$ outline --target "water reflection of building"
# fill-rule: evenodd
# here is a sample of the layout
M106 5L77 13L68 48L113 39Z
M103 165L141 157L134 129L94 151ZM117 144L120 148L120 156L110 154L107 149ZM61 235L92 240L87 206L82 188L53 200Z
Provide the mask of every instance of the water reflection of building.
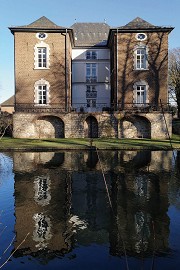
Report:
M124 245L128 253L134 255L143 251L145 255L152 254L154 247L154 231L156 235L156 250L164 252L168 250L169 220L167 215L168 205L168 180L172 155L170 152L144 151L113 151L109 152L100 151L101 166L96 152L67 152L51 153L14 153L16 224L15 228L17 235L16 246L20 243L27 233L30 232L28 239L21 247L21 252L35 255L44 250L55 252L60 254L68 252L73 248L73 237L82 245L94 243L110 243L110 252L114 255L124 254ZM104 171L113 206L113 213L111 212L102 175L101 164Z
M167 152L165 157L165 152L151 152L148 158L148 153L144 152L141 158L137 156L133 157L135 162L132 165L132 160L128 161L126 160L122 162L124 170L116 174L113 180L112 187L113 199L113 206L115 213L114 218L112 221L112 227L110 235L110 252L114 255L123 255L125 252L130 255L145 256L152 255L153 251L160 252L168 252L169 222L169 218L167 214L169 205L168 198L168 182L170 178L170 158L172 154ZM154 156L155 156L159 162L155 164ZM164 158L158 159L158 155Z
M86 228L83 230L76 225L76 237L79 242L83 245L91 244L93 242L99 244L106 243L108 242L109 234L108 235L110 220L110 208L108 202L107 195L102 176L102 173L99 171L88 171L84 172L74 172L72 175L72 213L79 218L78 219L82 221L86 224ZM108 186L110 187L112 179L111 178L111 174L106 173L106 178Z
M16 235L16 248L29 231L31 233L26 240L21 246L18 253L33 254L35 255L41 253L42 250L47 250L50 255L54 252L61 254L68 252L71 248L71 239L69 233L71 224L69 223L70 211L70 180L68 172L63 172L57 164L58 158L53 156L50 162L47 158L45 163L42 162L34 163L33 173L29 168L32 166L25 160L28 172L22 171L22 167L19 167L19 173L16 166L15 175L15 209L16 223L15 227ZM61 154L59 156L59 162L62 158ZM33 157L37 158L38 152ZM15 157L16 163L17 167L17 157ZM18 158L19 160L19 153L17 153Z

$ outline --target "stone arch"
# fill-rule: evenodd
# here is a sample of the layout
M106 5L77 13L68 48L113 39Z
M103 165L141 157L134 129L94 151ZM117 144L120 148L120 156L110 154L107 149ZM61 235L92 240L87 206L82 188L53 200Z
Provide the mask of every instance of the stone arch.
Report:
M120 126L119 133L120 131L119 137L122 138L151 138L151 123L146 117L137 115L125 115L120 121Z
M84 137L89 138L98 138L98 122L96 118L93 116L91 115L87 117L84 124Z
M40 138L63 138L65 137L64 132L64 123L62 119L58 117L54 116L40 116L35 122L35 128L37 133L37 137Z

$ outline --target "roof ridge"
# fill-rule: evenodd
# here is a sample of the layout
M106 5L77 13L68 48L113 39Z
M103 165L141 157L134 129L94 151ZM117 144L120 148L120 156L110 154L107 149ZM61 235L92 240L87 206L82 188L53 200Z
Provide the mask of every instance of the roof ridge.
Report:
M56 24L52 21L47 18L46 16L43 16L33 22L27 25L20 26L14 27L10 27L10 29L38 29L38 28L41 29L64 29L68 27L63 27Z
M108 24L105 22L75 22L74 24L69 27L72 27L79 24L84 25L89 25L92 24L90 25L94 24L105 25L109 27L110 28L109 24Z
M134 29L141 28L153 28L158 27L150 23L139 17L137 17L125 25L120 27L121 28L126 28L130 29L130 28Z
M53 25L57 27L57 25L46 17L47 16L43 16L41 17L28 25L26 26L31 26L39 24L43 25L41 24L43 23L47 23Z

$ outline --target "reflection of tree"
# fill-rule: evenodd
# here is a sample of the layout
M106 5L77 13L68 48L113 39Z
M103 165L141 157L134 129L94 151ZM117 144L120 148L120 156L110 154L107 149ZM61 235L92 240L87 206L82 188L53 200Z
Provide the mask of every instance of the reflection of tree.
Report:
M113 211L110 210L106 191L97 157L97 153L85 152L66 152L47 155L47 153L34 153L33 158L23 152L21 159L18 152L16 154L22 164L15 164L21 173L15 173L16 222L17 242L20 238L21 234L25 234L26 226L31 228L31 236L29 242L18 253L23 254L24 250L29 246L27 253L36 255L40 252L39 247L46 246L49 254L55 250L61 255L70 251L74 246L73 237L77 240L80 245L87 245L93 242L100 244L110 242L110 253L113 255L120 255L124 256L125 248L128 255L137 256L152 256L154 249L154 231L156 235L156 253L168 251L169 223L169 219L167 215L168 206L168 199L167 194L168 190L169 172L164 170L164 155L160 154L158 156L158 164L155 168L150 164L156 161L152 160L153 154L149 151L131 151L127 152L123 151L102 151L100 154L102 165L104 169L107 184L113 207ZM21 171L20 167L25 165L25 159L24 157L34 164L34 169L26 163L27 173ZM39 203L48 197L46 190L50 193L51 198L48 204ZM156 225L153 231L152 221ZM53 235L48 241L48 235ZM35 195L39 195L39 202ZM91 164L93 158L96 160ZM22 229L22 219L24 227ZM39 242L41 246L36 246ZM159 162L159 156L162 158ZM47 187L50 183L50 189ZM32 218L36 216L36 220ZM29 168L32 168L31 173Z
M180 151L177 151L176 157L175 161L174 170L172 173L172 174L169 187L170 191L169 193L170 201L173 205L175 205L179 210L180 208L180 180L179 182L180 176Z

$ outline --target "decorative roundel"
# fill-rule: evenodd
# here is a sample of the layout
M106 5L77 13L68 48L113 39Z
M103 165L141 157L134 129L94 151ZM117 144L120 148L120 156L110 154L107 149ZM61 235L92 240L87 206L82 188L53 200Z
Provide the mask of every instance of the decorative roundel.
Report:
M142 33L138 33L137 35L136 33L136 39L142 41L140 40L145 40L147 38L146 34Z
M47 38L47 34L42 32L38 33L36 35L37 38L43 40Z

